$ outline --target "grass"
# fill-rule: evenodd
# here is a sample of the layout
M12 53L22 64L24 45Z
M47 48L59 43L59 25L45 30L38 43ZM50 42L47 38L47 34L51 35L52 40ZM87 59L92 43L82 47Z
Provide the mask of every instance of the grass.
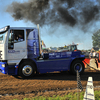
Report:
M76 92L74 93L70 92L72 93L69 93L66 95L65 96L53 95L53 97L49 97L45 96L45 97L42 96L30 98L25 98L21 100L77 100L77 93ZM95 98L95 100L100 100L100 91L95 90L97 91L94 92ZM79 100L83 100L84 94L86 92L80 92ZM20 100L18 99L12 99L15 100Z

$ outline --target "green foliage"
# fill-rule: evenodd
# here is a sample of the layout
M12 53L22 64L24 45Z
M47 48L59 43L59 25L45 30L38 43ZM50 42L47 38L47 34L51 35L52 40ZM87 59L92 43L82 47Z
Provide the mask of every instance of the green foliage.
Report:
M26 98L22 99L25 100L30 100L32 99Z
M93 43L93 47L97 47L100 48L100 30L99 30L93 34L92 38L93 42L91 43Z
M66 95L62 97L58 95L53 95L53 97L44 97L42 96L30 98L25 98L21 100L77 100L77 92L73 93L71 93L73 92L69 93ZM96 91L94 92L95 98L95 100L100 100L100 91ZM80 93L79 99L82 100L83 100L84 94L86 92L80 92L79 95ZM12 99L15 100L20 100L18 99Z
M94 92L95 96L95 100L100 100L100 91L96 91Z
M12 99L15 100L20 100L18 99Z

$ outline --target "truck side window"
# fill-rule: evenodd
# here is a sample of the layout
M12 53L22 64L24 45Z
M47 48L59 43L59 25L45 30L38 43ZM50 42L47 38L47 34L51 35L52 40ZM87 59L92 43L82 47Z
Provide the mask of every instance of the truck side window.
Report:
M10 42L17 43L15 42L20 42L24 41L24 30L10 30L9 41Z
M8 48L11 49L9 48L13 49L14 43L23 42L25 40L24 35L24 30L10 30L9 38L8 43Z

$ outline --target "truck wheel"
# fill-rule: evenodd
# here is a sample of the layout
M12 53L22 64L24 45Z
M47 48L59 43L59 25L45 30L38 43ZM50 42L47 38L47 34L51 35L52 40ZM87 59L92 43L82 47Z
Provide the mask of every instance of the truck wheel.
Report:
M84 65L82 61L81 60L77 60L73 62L70 68L71 75L72 74L74 74L75 75L77 71L78 69L78 71L81 75L84 71Z
M21 64L19 70L19 75L24 78L32 77L34 74L35 70L35 66L30 62L25 62Z

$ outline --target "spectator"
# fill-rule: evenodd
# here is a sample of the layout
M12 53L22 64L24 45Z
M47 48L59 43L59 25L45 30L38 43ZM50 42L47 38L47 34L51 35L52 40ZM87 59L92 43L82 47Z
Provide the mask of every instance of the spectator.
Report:
M89 55L89 58L92 58L93 56L92 50Z
M99 55L99 52L100 51L96 52L96 56L98 59Z
M96 53L94 49L93 55L94 59L96 57Z

